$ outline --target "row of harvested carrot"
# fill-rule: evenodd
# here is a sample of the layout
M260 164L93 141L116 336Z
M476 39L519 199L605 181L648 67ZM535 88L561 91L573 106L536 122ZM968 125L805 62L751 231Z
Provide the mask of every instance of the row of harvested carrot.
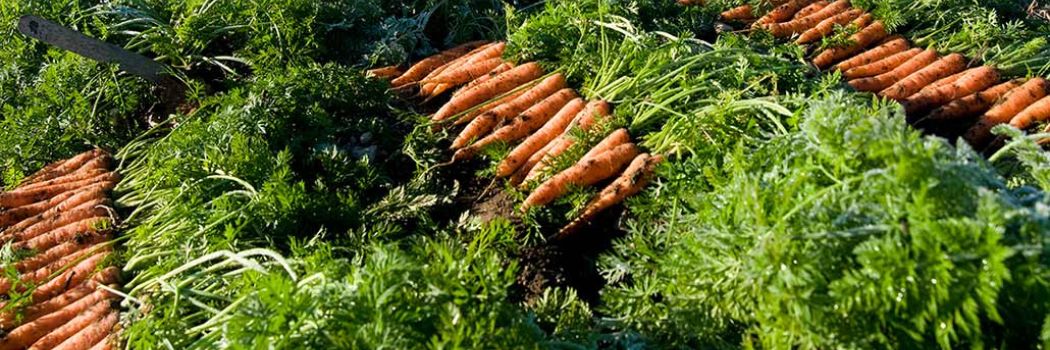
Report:
M484 43L472 42L442 52L418 62L402 73L391 67L372 70L370 74L390 79L394 90L417 91L416 95L427 100L454 90L449 99L431 118L436 128L462 128L452 143L452 163L474 158L482 149L498 144L515 145L497 167L496 176L523 188L530 184L539 183L520 206L522 211L546 205L567 194L572 188L592 186L615 177L585 208L581 215L559 232L560 237L571 234L582 228L600 212L617 204L640 191L651 179L654 168L664 157L642 153L625 128L610 133L570 167L543 180L554 160L578 142L570 131L596 132L610 119L611 107L607 102L598 100L586 102L569 86L561 73L547 74L535 61L518 65L502 60L505 42Z
M848 0L827 1L805 0L783 1L769 13L756 19L749 4L723 12L721 18L727 21L753 22L752 28L765 30L780 38L795 37L795 42L802 45L813 43L832 34L836 26L852 25L859 30L849 37L849 44L819 51L811 60L818 69L832 69L840 72L856 90L869 92L901 102L909 116L922 116L921 121L939 123L964 123L976 117L976 122L968 128L963 137L976 148L988 147L992 139L991 128L997 125L1007 123L1022 130L1050 118L1050 84L1042 78L1001 82L1000 72L990 65L971 67L973 62L957 53L942 55L931 49L914 48L908 40L898 35L890 35L883 23L862 10L852 7Z
M118 287L119 270L115 267L103 267L112 250L110 229L114 223L114 213L110 206L109 192L120 179L111 169L112 157L100 150L93 150L62 161L53 163L28 178L17 188L0 194L0 241L20 259L5 264L4 271L17 271L17 277L9 274L0 279L0 292L7 297L0 304L0 328L4 332L0 344L0 350L21 349L110 349L115 345L119 314L117 306L118 295L111 291Z

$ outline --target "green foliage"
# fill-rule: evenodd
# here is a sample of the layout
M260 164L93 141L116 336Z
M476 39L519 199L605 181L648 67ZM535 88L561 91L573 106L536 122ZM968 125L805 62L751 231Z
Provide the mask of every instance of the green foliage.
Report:
M863 99L833 97L807 105L798 131L776 137L754 148L744 143L726 156L719 172L653 191L661 196L646 201L649 208L635 222L629 235L604 262L607 276L620 283L605 292L606 310L629 329L637 329L657 343L672 346L725 345L748 339L765 348L953 347L962 344L995 344L999 340L1030 344L1037 332L1012 334L1013 338L983 329L988 325L1001 325L1004 330L1026 325L1025 317L1005 318L1002 313L1015 311L1014 296L1048 291L1041 272L1018 273L1045 259L1029 246L1045 240L1046 218L1039 206L1048 201L1041 193L1022 203L974 153L965 149L953 149L941 140L923 138L909 129L896 109L881 105L866 108ZM1041 319L1046 313L1046 303L1029 304L1032 318ZM696 162L684 162L671 167L676 171L695 172ZM1021 279L1026 287L1010 289ZM1012 258L1023 252L1027 259ZM704 159L699 165L716 162Z

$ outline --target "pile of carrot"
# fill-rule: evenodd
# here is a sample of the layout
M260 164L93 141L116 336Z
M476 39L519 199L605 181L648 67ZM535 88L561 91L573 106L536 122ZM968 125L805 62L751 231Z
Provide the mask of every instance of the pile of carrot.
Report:
M512 150L497 166L496 177L506 179L515 186L537 185L521 206L522 211L544 206L564 196L574 188L592 186L605 182L610 182L584 209L581 215L559 232L562 237L577 232L604 210L614 206L640 191L651 179L655 166L664 158L642 152L625 129L614 130L570 167L552 175L550 169L555 159L579 142L570 131L577 130L594 133L611 118L611 107L605 100L586 101L568 85L565 76L560 73L547 73L535 62L519 64L503 61L504 42L471 42L441 52L416 63L402 73L395 67L374 68L367 74L380 78L390 79L393 89L400 91L415 91L415 96L429 100L445 95L450 97L431 117L436 129L460 129L451 146L453 153L451 164L471 159L488 147L500 144L513 146Z
M854 89L869 92L898 101L903 105L911 120L969 128L962 137L978 150L994 145L991 130L996 125L1007 123L1022 130L1050 119L1050 84L1043 78L1002 82L999 70L990 66L978 65L959 54L941 54L932 49L913 48L908 39L888 33L882 22L860 9L852 8L848 0L827 1L823 0L774 1L775 9L756 20L751 7L746 5L725 11L720 17L726 21L752 23L752 28L765 30L777 37L786 38L795 37L798 44L811 44L832 34L836 25L851 25L857 27L848 45L823 49L813 55L812 62L819 69L828 69L840 72Z
M3 331L0 350L15 349L112 349L115 345L119 313L117 306L118 295L103 287L118 288L119 269L104 265L112 250L110 233L115 220L108 193L120 179L111 169L112 157L100 150L92 150L69 159L52 163L25 180L17 187L0 195L0 240L20 257L3 268L18 274L0 277L0 289L8 296L0 304L0 327Z

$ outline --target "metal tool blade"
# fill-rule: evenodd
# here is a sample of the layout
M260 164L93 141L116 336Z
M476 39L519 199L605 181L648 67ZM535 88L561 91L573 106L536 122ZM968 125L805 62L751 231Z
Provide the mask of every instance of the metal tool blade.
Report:
M121 69L127 72L144 78L154 83L161 83L165 72L164 66L148 58L120 47L85 35L67 28L51 21L32 15L25 15L20 18L18 28L20 32L41 41L95 60L106 63L117 63Z

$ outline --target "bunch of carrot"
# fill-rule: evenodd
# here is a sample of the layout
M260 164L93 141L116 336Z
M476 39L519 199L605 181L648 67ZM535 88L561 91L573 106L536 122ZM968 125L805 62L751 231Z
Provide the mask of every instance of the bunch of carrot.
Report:
M114 221L108 193L120 179L111 169L112 157L100 150L92 150L69 159L52 163L28 178L17 188L0 194L0 241L15 251L20 259L5 266L5 270L18 272L16 277L9 275L0 279L0 290L12 297L0 303L0 327L4 332L0 345L0 349L113 349L119 314L115 306L117 295L102 286L117 288L119 273L116 267L103 268L106 259L112 252L109 229Z
M848 0L827 1L823 0L791 0L777 2L779 6L755 21L750 6L743 6L724 12L722 18L728 21L753 21L753 27L765 29L775 36L784 38L797 36L796 42L800 44L812 43L831 34L835 25L853 25L859 30L850 36L849 45L829 48L816 53L812 60L814 65L820 69L832 69L840 72L854 89L871 92L901 102L910 116L923 115L919 120L941 123L966 123L976 119L963 136L974 147L982 148L988 145L992 135L990 131L996 125L1008 123L1015 127L1023 129L1050 119L1050 84L1043 78L1002 82L999 71L992 66L974 66L971 61L958 54L942 55L931 49L913 48L908 39L888 33L883 23L861 10L852 8Z
M451 146L454 153L451 163L472 159L483 149L498 144L509 144L515 147L497 166L496 178L506 178L513 184L540 183L522 204L522 211L545 205L565 195L574 187L591 186L616 177L584 210L582 215L560 231L563 236L577 231L602 211L619 203L644 188L662 157L641 153L624 128L608 135L572 166L541 182L542 178L554 161L578 141L569 131L595 132L611 113L611 106L605 101L584 101L568 84L564 75L558 73L548 74L535 61L518 65L502 61L503 43L474 43L458 46L422 60L391 81L394 89L419 88L420 96L430 99L453 90L449 100L431 117L436 129L463 126ZM381 71L373 70L369 74L379 77L384 76ZM427 84L438 84L429 89Z

